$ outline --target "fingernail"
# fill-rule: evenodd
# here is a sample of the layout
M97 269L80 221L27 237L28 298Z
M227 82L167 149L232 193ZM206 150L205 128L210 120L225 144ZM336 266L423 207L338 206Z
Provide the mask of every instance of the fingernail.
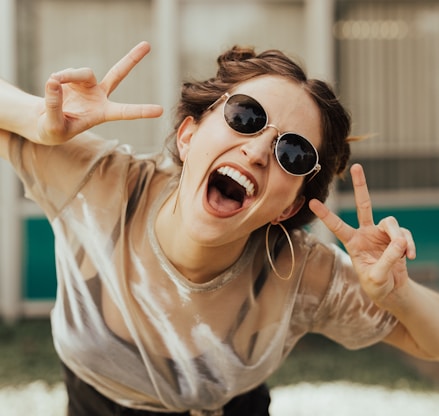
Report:
M55 80L49 80L48 84L47 86L50 91L54 92L58 92L59 90L59 83Z
M56 80L56 81L60 81L61 79L61 78L58 72L54 72L56 73L52 73L50 76L50 78Z

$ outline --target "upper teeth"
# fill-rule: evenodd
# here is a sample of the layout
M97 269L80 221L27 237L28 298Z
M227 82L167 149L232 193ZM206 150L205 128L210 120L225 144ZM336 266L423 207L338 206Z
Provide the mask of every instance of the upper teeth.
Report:
M241 185L241 186L245 188L247 197L248 196L253 196L255 188L254 184L245 176L235 169L231 167L227 166L223 166L218 169L218 173L231 178Z

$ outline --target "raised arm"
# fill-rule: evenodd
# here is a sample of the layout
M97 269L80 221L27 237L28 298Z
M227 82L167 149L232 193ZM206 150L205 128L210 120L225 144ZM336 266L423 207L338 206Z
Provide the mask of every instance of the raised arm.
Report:
M32 136L36 136L36 128L38 116L45 103L42 98L33 96L24 92L0 79L0 157L7 159L8 155L8 146L9 138L12 132L25 136L27 130Z
M141 42L110 69L101 82L97 82L93 72L90 68L68 69L52 74L46 84L44 98L34 96L26 93L0 80L0 129L16 133L32 141L48 145L63 143L76 135L97 125L108 121L158 117L162 112L162 106L150 104L128 104L116 103L109 100L109 96L119 84L150 50L149 43ZM2 133L0 141L0 155L4 155L4 148L7 137Z
M372 206L363 170L360 165L354 165L351 169L359 226L358 230L350 226L317 200L310 201L310 208L316 214L344 245L351 258L362 287L368 295L378 306L387 310L399 319L400 323L385 341L413 355L426 359L439 360L439 294L416 283L408 277L406 259L414 259L416 255L414 242L409 231L399 226L395 218L387 217L375 225L372 212Z

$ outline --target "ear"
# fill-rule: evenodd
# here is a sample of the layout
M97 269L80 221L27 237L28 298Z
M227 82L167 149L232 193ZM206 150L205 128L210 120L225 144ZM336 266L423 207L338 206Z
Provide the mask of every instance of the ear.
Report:
M187 156L188 150L189 152L190 143L192 136L195 131L197 126L192 116L187 116L182 122L179 127L177 131L177 146L179 153L181 161L184 161Z
M305 202L305 197L302 195L300 195L275 219L272 221L272 224L276 224L286 220L294 216L301 209Z

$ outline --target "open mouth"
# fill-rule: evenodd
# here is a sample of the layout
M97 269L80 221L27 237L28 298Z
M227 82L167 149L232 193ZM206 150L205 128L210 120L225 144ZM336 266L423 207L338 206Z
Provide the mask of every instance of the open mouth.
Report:
M225 214L229 214L234 213L244 207L246 202L255 195L255 184L246 176L233 167L227 166L222 166L212 173L209 179L207 200L210 206L216 211Z

